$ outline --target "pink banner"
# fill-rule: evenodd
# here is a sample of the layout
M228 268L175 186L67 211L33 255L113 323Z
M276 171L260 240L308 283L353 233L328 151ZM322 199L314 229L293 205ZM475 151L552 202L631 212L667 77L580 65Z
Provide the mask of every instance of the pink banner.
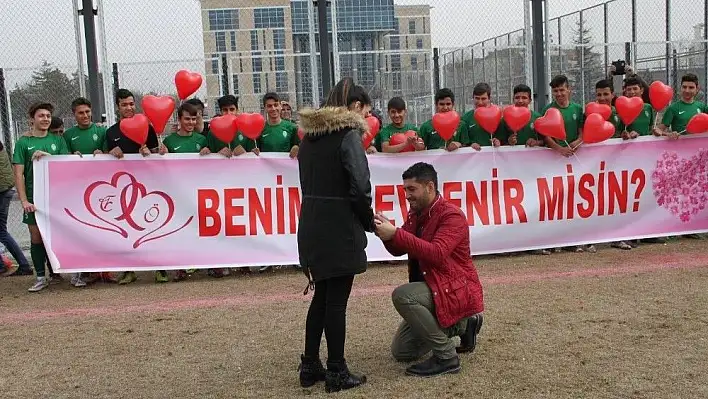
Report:
M130 156L120 161L107 156L88 157L68 156L45 157L35 165L37 220L54 266L61 271L144 270L297 264L298 260L296 234L300 201L297 161L280 154L245 155L227 160L217 155L172 154L145 158ZM486 148L479 152L467 148L456 152L432 151L401 154L377 154L369 156L375 210L382 211L399 226L408 210L401 184L401 172L417 161L429 162L439 171L439 192L462 208L468 217L473 254L499 253L708 231L708 170L708 135L696 135L675 141L646 137L626 142L615 140L579 148L576 157L565 158L550 150L518 147ZM393 260L375 236L369 235L369 260Z

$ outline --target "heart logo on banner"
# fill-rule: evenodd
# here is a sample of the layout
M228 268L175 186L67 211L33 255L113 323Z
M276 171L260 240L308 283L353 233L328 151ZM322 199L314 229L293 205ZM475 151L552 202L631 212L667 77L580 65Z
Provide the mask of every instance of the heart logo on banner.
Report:
M203 81L202 77L199 73L186 70L181 70L176 73L174 81L180 100L183 100L195 93L201 86Z
M611 106L605 104L601 104L596 102L591 102L586 105L585 112L586 115L590 115L594 113L600 114L605 120L609 120L612 114L612 110Z
M149 120L144 114L135 114L133 117L121 119L119 127L121 131L127 138L141 146L145 144L147 140L149 131Z
M209 130L213 133L215 137L223 143L228 144L232 142L236 136L238 128L236 115L226 114L212 119L209 126Z
M168 226L173 220L175 215L175 203L169 195L161 191L150 191L132 175L126 172L116 172L109 181L98 181L89 185L84 192L83 201L86 211L97 221L87 221L80 218L67 208L64 208L65 213L74 220L86 226L97 229L116 233L124 238L135 238L132 246L135 250L143 244L169 236L183 229L190 224L194 217L190 216L184 224L171 230Z
M622 121L626 126L630 125L640 115L643 110L644 103L641 97L634 97L630 98L623 96L621 96L616 99L615 106L618 115Z
M605 120L603 115L596 113L594 113L587 116L585 122L583 129L583 142L588 144L599 143L611 138L615 133L615 128L613 124Z
M664 208L684 223L690 222L692 218L696 217L703 212L708 204L708 149L701 149L689 159L681 158L676 152L665 151L656 162L656 167L651 176L654 196L658 205Z
M532 114L530 110L526 107L506 106L503 111L503 118L506 124L511 130L514 134L518 132L528 125L532 118Z
M173 98L169 96L160 96L148 95L143 98L141 104L144 113L151 123L158 134L162 134L164 131L167 124L171 118L175 108L175 102Z
M708 114L704 113L700 113L693 116L689 121L686 127L686 132L693 134L698 134L708 132Z
M247 137L252 140L256 140L261 134L266 125L265 119L262 114L256 113L242 113L237 116L237 125L243 135Z
M475 119L479 125L483 129L490 134L494 134L497 130L501 122L502 116L502 111L498 106L494 105L489 105L491 106L476 108L474 114Z
M460 115L455 111L448 111L450 112L437 113L433 116L432 121L433 128L438 134L442 138L446 141L451 140L454 136L460 123Z
M671 102L673 98L674 92L673 88L659 81L654 81L649 87L649 95L651 104L653 108L657 111L661 111L665 109Z
M558 109L554 108L549 108L546 112L544 116L537 118L534 124L534 129L544 136L553 138L559 140L566 140L566 134L564 121L562 115Z

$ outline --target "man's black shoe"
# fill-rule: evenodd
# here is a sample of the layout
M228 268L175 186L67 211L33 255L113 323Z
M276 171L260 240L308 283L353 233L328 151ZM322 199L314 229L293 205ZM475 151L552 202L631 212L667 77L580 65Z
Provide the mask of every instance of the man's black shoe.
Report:
M325 370L319 358L315 359L310 359L301 354L301 364L298 369L299 371L299 378L301 387L305 388L310 387L321 381L325 381Z
M481 329L483 322L483 315L479 314L469 318L467 324L466 328L465 333L460 336L461 340L461 345L456 348L457 353L470 353L474 351L476 346L477 336Z
M406 374L421 377L431 377L446 374L458 373L461 369L459 358L456 356L450 359L440 359L433 355L432 357L420 363L411 366L406 369Z

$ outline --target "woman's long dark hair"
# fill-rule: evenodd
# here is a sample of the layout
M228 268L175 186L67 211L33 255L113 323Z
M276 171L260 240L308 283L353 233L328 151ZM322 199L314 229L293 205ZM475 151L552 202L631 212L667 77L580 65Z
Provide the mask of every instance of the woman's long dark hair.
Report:
M351 77L346 77L339 81L331 90L323 106L336 107L348 107L352 104L358 101L363 105L371 105L371 100L367 92L363 87L356 85Z

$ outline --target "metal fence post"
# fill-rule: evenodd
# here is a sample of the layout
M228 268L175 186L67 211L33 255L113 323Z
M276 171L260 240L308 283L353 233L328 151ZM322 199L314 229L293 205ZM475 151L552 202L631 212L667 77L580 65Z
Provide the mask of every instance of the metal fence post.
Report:
M603 3L603 14L604 24L603 28L604 46L604 67L606 68L610 65L609 58L609 51L608 46L609 40L608 17L609 16L608 3Z
M496 36L494 39L494 62L495 66L494 71L495 85L495 89L494 89L497 96L499 95L499 76L498 55L499 50L498 47L498 41Z
M10 123L10 114L8 96L5 85L4 69L0 67L0 123L2 127L4 146L8 154L12 159L12 135Z
M671 40L671 22L670 24L671 16L671 11L670 0L665 0L666 14L666 24L665 28L666 30L665 34L666 46L666 82L670 82L671 76L671 61L670 63L671 55L671 44L669 43Z
M222 77L221 75L223 90L224 94L228 94L230 93L229 84L229 72L227 55L222 53L221 58L221 67Z
M433 48L433 80L434 84L433 87L435 93L440 89L440 71L439 52L439 48Z
M581 99L583 106L586 102L586 95L585 72L585 52L586 50L584 42L584 35L583 28L584 30L583 17L583 10L581 10L579 17L579 36L578 40L581 47L580 54L580 73Z

